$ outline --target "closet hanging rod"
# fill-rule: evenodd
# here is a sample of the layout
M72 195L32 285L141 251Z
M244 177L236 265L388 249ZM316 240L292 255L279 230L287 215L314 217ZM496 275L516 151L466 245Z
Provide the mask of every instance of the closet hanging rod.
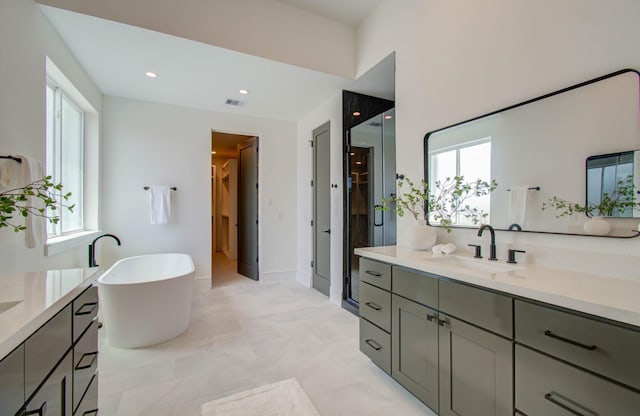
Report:
M15 161L19 163L22 163L22 159L21 158L9 155L3 156L5 155L0 155L0 159L10 159Z
M148 186L144 186L143 188L144 190L148 190L151 188ZM170 187L171 190L176 191L177 191L177 187Z

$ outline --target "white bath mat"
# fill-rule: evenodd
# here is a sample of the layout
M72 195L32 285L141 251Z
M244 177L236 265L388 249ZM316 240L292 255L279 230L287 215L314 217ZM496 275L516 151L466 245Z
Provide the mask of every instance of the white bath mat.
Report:
M242 392L206 403L202 405L202 416L321 416L306 393L295 378L285 380Z

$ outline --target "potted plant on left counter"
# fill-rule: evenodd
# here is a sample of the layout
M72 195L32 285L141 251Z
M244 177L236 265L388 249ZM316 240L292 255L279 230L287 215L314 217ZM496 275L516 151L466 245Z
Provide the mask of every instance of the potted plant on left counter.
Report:
M400 218L409 213L415 220L410 230L409 241L409 247L418 250L425 250L430 248L436 243L437 237L436 230L426 224L428 215L448 233L451 233L455 217L460 213L474 224L479 224L485 220L488 214L476 207L469 205L468 200L472 197L478 197L486 195L496 189L497 185L494 179L490 182L479 179L466 183L463 176L455 176L436 181L434 188L430 190L428 184L423 180L417 185L408 178L399 179L397 183L397 195L389 198L383 198L383 209L394 209Z

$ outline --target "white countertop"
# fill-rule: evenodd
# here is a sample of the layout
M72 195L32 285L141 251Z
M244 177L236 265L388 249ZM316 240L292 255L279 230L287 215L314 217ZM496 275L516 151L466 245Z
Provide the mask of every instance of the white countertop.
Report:
M33 333L95 281L100 273L101 267L91 268L66 269L37 272L13 273L0 275L0 360L23 342ZM14 302L18 303L6 310Z
M486 259L475 259L467 257L462 260L471 267L456 267L455 262L441 261L442 255L435 255L430 252L413 250L402 246L355 248L356 255L430 273L479 286L551 304L624 323L640 327L640 280L630 280L543 267L529 264L519 264L512 266L517 269L492 272L480 270L484 267L512 267L503 261L490 262ZM471 268L475 263L479 266L476 271Z

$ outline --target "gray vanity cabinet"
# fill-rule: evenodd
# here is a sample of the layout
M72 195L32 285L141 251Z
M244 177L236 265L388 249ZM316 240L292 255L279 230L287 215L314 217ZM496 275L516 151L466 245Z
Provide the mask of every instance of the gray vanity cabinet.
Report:
M44 382L44 383L26 405L24 415L68 416L72 416L72 355L69 351L54 371Z
M98 353L97 330L97 287L90 287L69 304L64 307L31 335L16 349L0 361L0 416L30 415L47 416L90 416L97 415L97 357Z
M438 411L439 390L438 381L438 320L436 311L412 301L393 294L392 299L392 377L435 411Z
M15 415L24 403L24 345L21 345L0 361L0 416L11 416Z
M508 340L440 313L439 345L440 385L440 416L505 416L513 414L513 379L512 342Z

